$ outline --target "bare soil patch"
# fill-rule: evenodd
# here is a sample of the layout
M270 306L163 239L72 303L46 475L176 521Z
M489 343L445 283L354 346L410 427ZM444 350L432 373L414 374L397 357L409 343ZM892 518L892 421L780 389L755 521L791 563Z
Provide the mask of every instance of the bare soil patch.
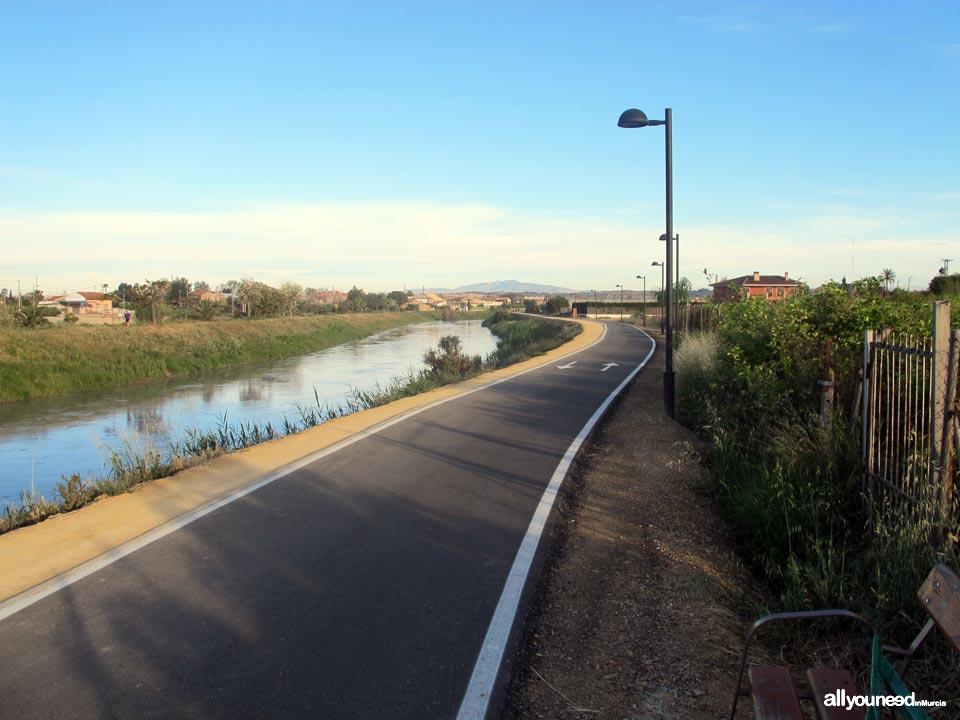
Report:
M662 402L662 348L596 432L590 447L579 457L557 509L554 537L514 669L502 719L524 718L717 719L728 713L745 629L758 588L749 573L736 562L732 541L706 490L708 477L700 461L701 448L692 433L665 415Z

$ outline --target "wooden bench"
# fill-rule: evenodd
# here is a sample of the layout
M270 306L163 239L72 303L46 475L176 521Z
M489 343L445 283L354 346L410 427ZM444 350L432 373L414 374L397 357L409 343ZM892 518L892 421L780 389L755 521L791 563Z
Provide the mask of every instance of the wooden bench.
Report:
M817 668L807 670L805 676L807 686L797 691L790 668L752 666L747 669L747 656L751 642L760 628L775 622L838 618L844 618L862 625L872 633L872 625L862 617L845 609L771 614L758 619L751 627L745 643L729 720L734 720L739 696L752 696L755 719L760 720L806 720L800 704L802 700L812 702L821 720L864 720L867 709L826 706L825 697L842 689L848 696L869 694L859 689L851 673L843 669ZM928 614L927 622L907 649L883 645L883 652L897 657L896 672L903 676L917 651L935 627L939 628L954 649L960 653L960 578L943 564L934 567L917 593L917 599Z

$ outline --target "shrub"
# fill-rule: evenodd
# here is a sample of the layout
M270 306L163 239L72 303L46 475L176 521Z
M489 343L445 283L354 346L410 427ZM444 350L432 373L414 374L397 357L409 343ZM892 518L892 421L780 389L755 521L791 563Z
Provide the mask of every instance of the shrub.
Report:
M442 377L461 378L472 372L479 371L482 367L482 359L478 356L469 356L464 354L461 347L461 342L459 336L442 336L439 341L437 350L431 349L424 355L424 361L429 367L431 372Z
M725 303L713 337L687 336L677 352L678 416L697 430L708 430L717 447L712 460L717 493L748 562L765 577L782 607L793 610L839 605L870 615L888 629L912 621L903 611L912 605L909 599L937 557L957 561L956 524L936 554L931 548L932 527L926 517L936 515L920 506L907 514L886 508L872 509L868 519L860 489L859 420L847 417L862 356L863 330L889 328L913 335L929 335L931 298L919 293L883 292L878 282L858 282L853 292L833 283L815 293L775 302L753 300ZM833 367L840 387L832 426L824 430L819 417L819 379L823 373L826 339L833 340Z

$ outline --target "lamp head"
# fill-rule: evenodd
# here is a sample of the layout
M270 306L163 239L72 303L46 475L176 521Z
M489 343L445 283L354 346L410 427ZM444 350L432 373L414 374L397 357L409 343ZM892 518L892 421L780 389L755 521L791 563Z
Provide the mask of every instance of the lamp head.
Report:
M628 109L622 113L618 121L618 126L624 128L636 128L650 126L656 126L665 124L665 121L659 120L649 120L643 111L636 109Z
M649 124L649 120L643 111L636 109L628 109L622 113L618 121L618 126L624 128L630 128L645 127Z

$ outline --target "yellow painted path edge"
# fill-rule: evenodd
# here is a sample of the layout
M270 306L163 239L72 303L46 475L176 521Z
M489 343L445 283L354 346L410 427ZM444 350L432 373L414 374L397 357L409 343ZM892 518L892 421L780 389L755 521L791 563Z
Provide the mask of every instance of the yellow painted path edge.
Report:
M38 524L18 529L0 536L0 603L124 544L168 522L204 506L219 501L300 460L412 411L476 390L508 377L548 364L597 342L603 335L603 324L578 319L584 331L564 345L536 358L459 383L330 421L306 431L226 455L180 472L173 476L143 484L122 495L100 498L78 510L54 516Z

